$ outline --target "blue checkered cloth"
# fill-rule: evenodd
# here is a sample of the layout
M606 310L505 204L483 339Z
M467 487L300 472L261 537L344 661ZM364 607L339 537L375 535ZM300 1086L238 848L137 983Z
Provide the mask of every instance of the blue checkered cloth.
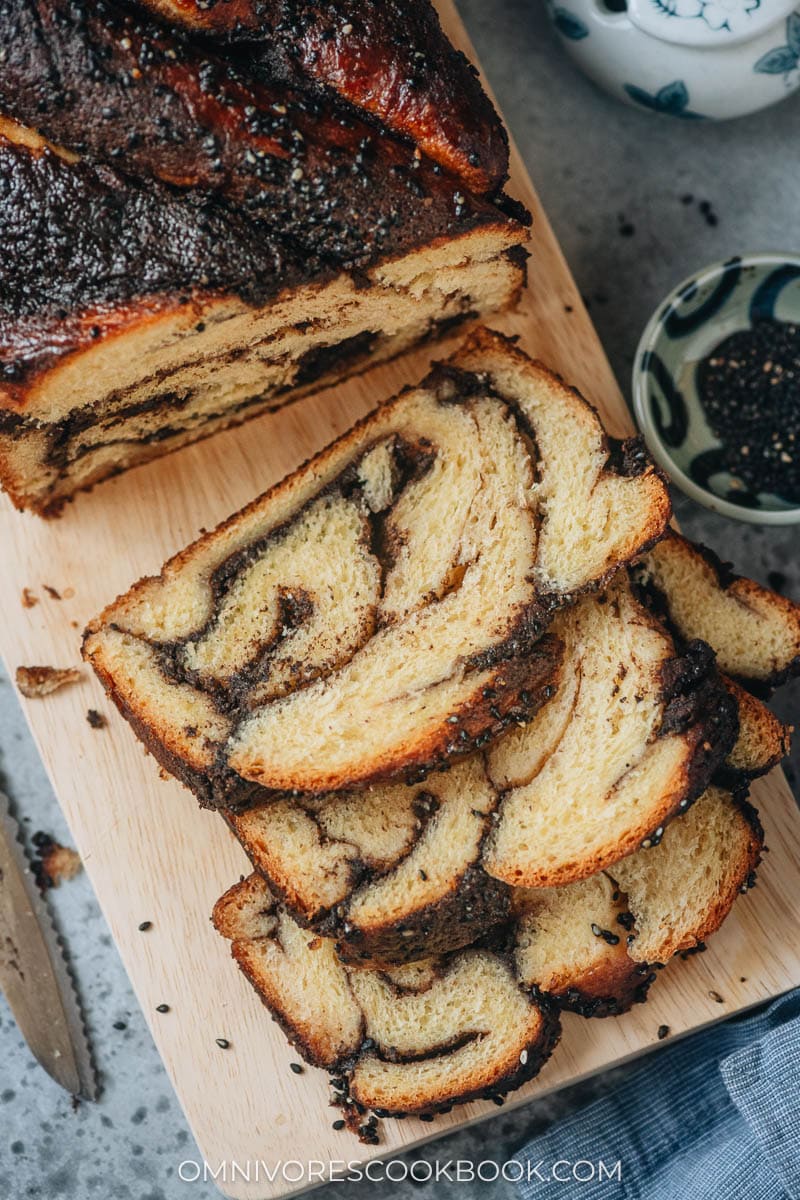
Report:
M516 1157L514 1171L527 1170L516 1186L523 1200L663 1200L800 1200L800 990L788 994L755 1015L732 1020L661 1050L615 1090L528 1143ZM614 1163L619 1162L619 1178L614 1178Z

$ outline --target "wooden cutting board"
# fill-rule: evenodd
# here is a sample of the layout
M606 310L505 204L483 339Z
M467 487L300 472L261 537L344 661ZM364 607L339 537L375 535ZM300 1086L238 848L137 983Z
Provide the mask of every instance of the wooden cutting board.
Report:
M491 1103L471 1103L428 1125L412 1119L383 1122L383 1142L376 1148L362 1147L349 1133L333 1131L326 1076L310 1069L297 1076L288 1067L297 1058L230 960L228 947L211 929L208 916L218 895L248 869L244 855L217 815L202 811L176 782L164 780L86 668L81 682L44 700L26 703L27 715L64 812L190 1125L212 1172L227 1161L227 1195L248 1198L288 1195L310 1186L287 1162L384 1157L497 1112ZM13 512L5 497L0 502L3 569L0 573L0 646L10 673L20 664L78 664L80 633L88 619L139 576L157 571L165 558L277 480L399 386L419 379L439 345L133 472L77 499L59 520L49 523ZM656 1047L661 1024L679 1036L800 984L800 819L784 778L777 772L754 788L770 847L756 891L742 899L707 953L670 966L654 988L650 1002L620 1019L590 1022L567 1015L562 1042L539 1078L509 1099L514 1105ZM514 154L511 188L534 213L535 238L528 291L518 312L494 322L578 386L598 405L612 434L630 432L630 418L590 321L521 162ZM471 53L451 0L441 0L442 17L454 41ZM96 732L85 720L90 706L109 716L108 728ZM22 589L29 586L41 599L33 609L21 604ZM43 585L57 588L63 599L50 599ZM225 1052L215 1044L219 1036L232 1043ZM147 933L136 930L142 920L153 921ZM230 1182L234 1160L243 1170Z

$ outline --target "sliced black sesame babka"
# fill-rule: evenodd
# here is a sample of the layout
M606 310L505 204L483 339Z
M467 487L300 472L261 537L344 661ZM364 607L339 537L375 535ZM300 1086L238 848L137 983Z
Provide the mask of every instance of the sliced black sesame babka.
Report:
M386 1115L435 1112L451 1105L511 1091L538 1073L558 1041L560 1029L556 1008L520 986L508 953L472 948L451 956L382 971L345 967L337 958L333 943L301 929L273 900L262 879L254 875L234 886L215 905L213 920L221 935L232 940L232 955L299 1053L310 1063L341 1075L351 1102Z
M553 622L565 645L559 693L526 727L513 730L489 750L415 787L400 785L260 805L227 817L252 863L298 921L336 939L343 960L401 962L465 945L506 918L510 888L485 870L494 860L509 872L519 868L526 819L556 813L538 842L542 865L523 859L526 878L546 880L548 871L564 884L614 862L644 842L658 842L668 816L683 812L714 776L733 788L770 770L788 751L790 731L758 699L725 676L720 680L736 707L737 740L730 748L733 726L729 705L722 704L716 714L724 720L714 731L708 717L721 698L705 651L682 657L669 634L619 577L602 598L585 600ZM573 850L578 837L584 838L579 855ZM508 846L504 859L491 851ZM712 632L724 639L725 627Z
M339 1073L352 1102L388 1114L435 1111L455 1103L513 1090L536 1074L556 1043L558 1028L551 1002L592 1017L620 1013L645 995L655 976L652 967L697 946L719 928L739 894L752 884L762 845L762 832L753 808L725 791L711 787L683 819L672 824L658 847L629 856L616 870L558 889L514 890L512 922L485 944L399 967L347 966L340 961L333 942L299 927L273 897L262 878L255 874L235 885L216 903L213 919L219 933L231 940L234 959L292 1043L311 1064Z
M508 733L490 749L415 787L399 784L314 798L288 798L227 816L251 861L298 920L334 938L344 959L400 962L465 945L508 914L509 882L568 882L593 873L634 850L703 791L730 748L735 728L735 705L715 675L707 648L682 658L667 634L636 600L624 579L615 581L601 599L586 598L553 622L565 647L558 692L529 723ZM540 825L532 836L527 827L534 820Z
M84 651L111 695L157 759L213 807L238 808L288 792L315 794L416 776L458 759L531 716L553 690L561 649L557 638L541 636L554 611L602 583L661 534L670 513L665 483L635 443L609 443L595 413L581 397L499 335L479 330L420 386L387 403L278 486L172 560L157 578L143 579L91 624Z
M528 214L497 190L506 173L507 149L501 122L470 71L438 32L441 55L457 58L460 68L445 74L418 62L416 116L420 145L380 123L381 113L347 100L345 56L335 85L323 87L290 50L304 35L283 29L279 43L296 68L290 79L262 46L257 58L234 46L199 42L118 0L0 0L0 222L5 234L0 263L0 481L18 506L53 513L79 488L327 384L480 315L512 306L524 284ZM361 87L371 92L370 78L404 81L408 47L399 42L393 59L379 18L357 24L367 42L374 31L377 52L368 72L362 53L351 64ZM491 130L485 159L471 148ZM427 12L426 0L410 7Z

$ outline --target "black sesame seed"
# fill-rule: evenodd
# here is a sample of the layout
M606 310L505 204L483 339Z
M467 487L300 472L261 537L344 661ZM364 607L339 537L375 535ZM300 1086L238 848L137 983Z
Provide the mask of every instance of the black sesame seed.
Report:
M664 1025L659 1026L657 1033L658 1040L663 1040L669 1035L670 1031L670 1027L664 1024Z
M127 1025L125 1021L120 1020L113 1023L113 1028L116 1030L123 1031L127 1029Z
M156 1006L156 1012L163 1014L170 1012L170 1006L165 1003L163 1003Z
M216 1039L216 1045L220 1048L224 1050L230 1048L230 1042L224 1038L220 1037Z
M699 364L697 370L698 393L709 426L721 444L719 469L728 470L737 484L737 496L761 492L772 493L791 503L800 500L800 457L794 449L800 440L800 410L797 403L797 390L800 377L800 330L797 325L769 318L754 320L750 327L730 335L718 344Z
M303 1068L301 1064L293 1061L290 1065L290 1070L295 1074L299 1074L303 1073Z
M332 1128L337 1131L344 1129L346 1125L346 1121L343 1119L336 1119L332 1124Z
M152 922L149 920L145 920L138 925L138 929L140 932L144 932L152 928Z

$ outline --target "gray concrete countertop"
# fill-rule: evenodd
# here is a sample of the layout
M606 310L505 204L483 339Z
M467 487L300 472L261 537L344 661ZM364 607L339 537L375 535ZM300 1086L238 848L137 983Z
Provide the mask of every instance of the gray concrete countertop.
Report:
M598 92L571 67L548 29L541 0L459 0L466 22L621 382L627 388L635 346L644 321L666 291L701 264L749 249L800 249L795 142L800 110L800 94L774 110L725 126L673 121L623 107ZM180 1182L178 1164L199 1157L85 875L49 894L78 976L105 1090L99 1103L76 1108L33 1062L0 996L0 1197L7 1200L35 1197L72 1200L213 1200L218 1194L213 1184ZM788 592L800 597L800 534L795 530L769 530L727 522L679 498L677 510L686 530L763 582L777 570ZM67 831L7 680L0 681L0 783L10 795L28 836L39 828L68 840ZM504 1159L530 1135L588 1096L585 1085L513 1113L500 1113L484 1126L443 1139L419 1157ZM513 1193L507 1184L381 1185L380 1192L404 1199L411 1196L501 1197ZM776 708L800 726L800 686L783 690ZM326 1197L365 1195L372 1185L342 1184L323 1190ZM709 200L719 222L709 226L698 205ZM790 779L796 789L800 754L796 749ZM607 1075L589 1087L593 1091L611 1086ZM634 230L621 235L621 221Z

